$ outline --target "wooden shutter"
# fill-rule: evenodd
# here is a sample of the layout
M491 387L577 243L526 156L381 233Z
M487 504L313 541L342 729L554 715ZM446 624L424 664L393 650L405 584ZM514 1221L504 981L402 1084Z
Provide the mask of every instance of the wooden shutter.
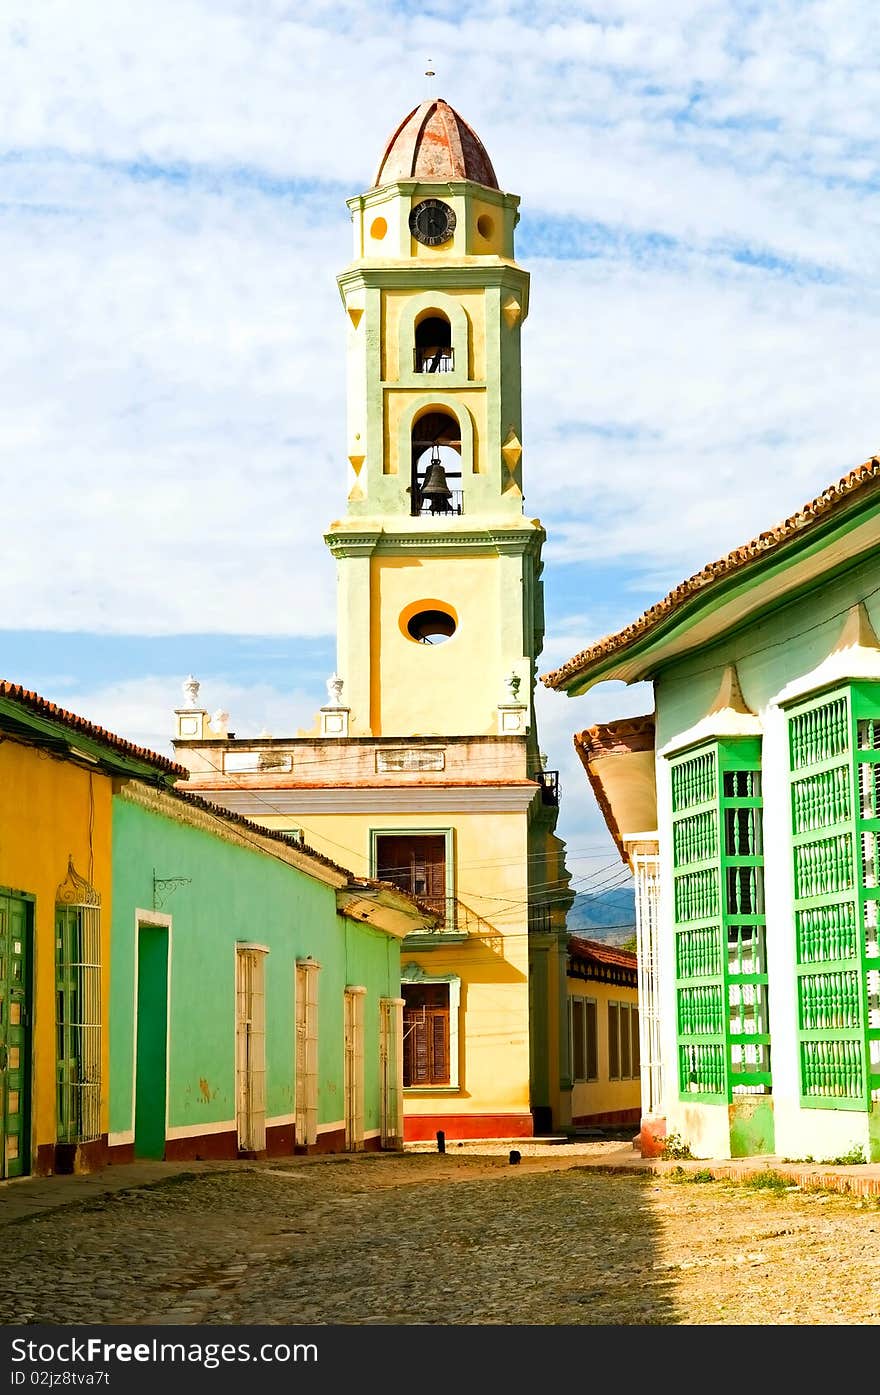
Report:
M446 839L441 835L383 835L377 838L377 875L380 880L387 881L407 892L439 905L445 901L446 887Z
M591 1080L597 1080L598 1074L597 1005L594 1000L586 1000L586 1079Z
M628 1005L620 1004L618 1009L620 1032L620 1075L622 1079L628 1079L632 1077L631 1060L630 1012Z
M410 1087L450 1084L449 1027L449 992L447 984L436 985L404 985L404 1085Z
M429 1010L431 1058L431 1084L449 1084L449 1014L448 1006L444 1008L434 1008Z
M609 1068L609 1079L620 1079L619 1021L619 1010L617 1004L611 1003L608 1007Z
M572 1058L573 1076L575 1080L582 1080L586 1078L585 1023L585 1002L583 998L575 997L571 1001L572 1013Z

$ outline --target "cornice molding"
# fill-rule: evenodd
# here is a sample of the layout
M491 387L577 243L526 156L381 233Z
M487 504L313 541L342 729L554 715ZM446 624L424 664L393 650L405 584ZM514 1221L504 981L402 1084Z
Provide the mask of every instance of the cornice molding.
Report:
M333 814L376 815L394 814L526 812L533 800L540 797L540 786L529 782L506 786L409 786L356 788L329 786L325 789L303 788L272 789L272 812L282 816ZM210 802L250 819L265 819L266 799L261 790L215 789L210 790Z

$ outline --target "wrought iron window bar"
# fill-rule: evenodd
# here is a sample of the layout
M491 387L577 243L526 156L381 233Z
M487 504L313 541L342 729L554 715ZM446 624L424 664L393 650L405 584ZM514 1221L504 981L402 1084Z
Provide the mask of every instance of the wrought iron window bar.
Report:
M414 372L419 373L430 373L434 372L449 373L454 371L454 349L449 346L435 346L425 347L415 346L414 351Z

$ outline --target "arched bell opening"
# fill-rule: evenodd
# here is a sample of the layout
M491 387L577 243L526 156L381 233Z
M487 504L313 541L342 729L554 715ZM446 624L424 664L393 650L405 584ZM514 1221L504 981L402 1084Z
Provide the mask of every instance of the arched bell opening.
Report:
M461 427L457 419L449 413L435 409L430 409L414 421L411 438L411 512L413 516L426 515L460 515L463 511Z
M452 328L449 318L441 312L432 309L422 313L415 326L414 369L415 373L453 372L454 368L454 351L452 345Z

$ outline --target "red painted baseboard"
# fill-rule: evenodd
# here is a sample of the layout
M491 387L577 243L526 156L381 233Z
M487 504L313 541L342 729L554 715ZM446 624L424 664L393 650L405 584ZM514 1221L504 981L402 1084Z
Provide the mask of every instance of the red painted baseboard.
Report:
M533 1123L531 1112L516 1115L488 1114L404 1115L404 1142L435 1141L437 1132L442 1131L449 1141L497 1138L530 1138L534 1136Z

